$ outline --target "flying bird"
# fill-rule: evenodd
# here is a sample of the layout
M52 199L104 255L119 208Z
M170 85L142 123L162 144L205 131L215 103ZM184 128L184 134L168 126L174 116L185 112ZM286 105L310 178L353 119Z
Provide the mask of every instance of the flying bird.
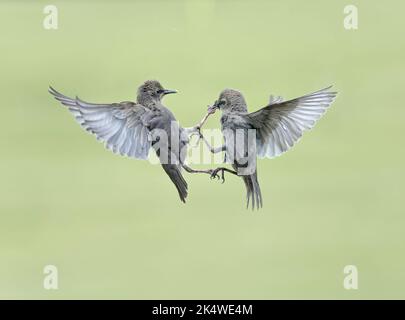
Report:
M83 128L96 136L98 140L104 142L106 147L115 153L137 159L147 159L151 148L154 149L164 170L176 187L181 201L185 203L188 192L188 185L182 174L181 169L183 168L190 173L203 173L212 174L212 170L194 170L185 164L186 149L189 141L189 135L196 132L196 127L182 128L171 111L160 102L164 96L178 91L165 89L157 80L147 80L138 89L136 102L127 101L116 103L108 103L102 104L85 102L78 97L70 98L49 87L49 92L69 110Z
M270 96L269 104L257 111L248 113L246 101L240 91L232 89L226 89L221 92L218 99L208 109L209 114L215 113L218 109L222 111L221 121L221 127L224 138L224 145L214 149L205 138L199 134L212 153L225 151L225 162L230 162L234 170L222 167L213 170L211 177L217 177L220 171L224 183L224 173L229 172L242 178L247 190L247 208L251 199L252 209L262 207L263 201L257 174L256 157L263 158L272 158L278 156L287 151L300 139L304 131L311 129L332 103L338 92L330 92L331 87L323 89L285 102L281 97Z

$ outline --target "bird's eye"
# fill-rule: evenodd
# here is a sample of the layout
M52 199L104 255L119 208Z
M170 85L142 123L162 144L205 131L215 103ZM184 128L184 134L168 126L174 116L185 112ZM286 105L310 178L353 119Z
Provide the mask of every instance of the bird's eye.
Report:
M219 106L221 106L225 104L227 102L223 99L222 98L219 102Z
M156 91L158 92L156 93L160 94L164 92L164 90L160 89Z

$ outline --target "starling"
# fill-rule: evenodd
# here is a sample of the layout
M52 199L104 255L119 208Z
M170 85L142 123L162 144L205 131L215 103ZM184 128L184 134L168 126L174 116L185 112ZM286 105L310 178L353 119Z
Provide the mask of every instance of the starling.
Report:
M270 96L270 101L266 106L252 113L248 112L246 102L241 92L231 89L226 89L221 92L219 97L212 106L208 107L208 113L213 114L218 109L222 110L221 123L222 131L224 138L224 145L218 148L211 147L207 140L200 134L212 153L225 151L225 161L231 163L234 170L222 167L213 170L211 178L217 176L220 171L224 183L224 173L229 172L242 178L247 189L247 208L251 199L252 209L262 207L262 196L257 176L256 157L263 158L272 158L280 155L290 149L301 137L304 131L311 129L331 104L338 92L331 92L329 87L285 102L281 97Z
M165 89L157 80L147 80L138 89L136 102L127 101L116 103L99 104L86 102L77 97L71 98L61 94L50 86L49 91L58 101L65 105L84 129L95 135L97 139L105 143L106 147L116 153L137 159L147 159L151 148L154 149L164 170L176 187L181 201L185 202L188 192L188 186L181 172L182 167L189 173L203 173L212 174L212 170L194 170L185 164L185 159L189 135L196 132L196 127L183 128L179 125L171 111L162 104L161 100L165 95L175 93L177 91Z

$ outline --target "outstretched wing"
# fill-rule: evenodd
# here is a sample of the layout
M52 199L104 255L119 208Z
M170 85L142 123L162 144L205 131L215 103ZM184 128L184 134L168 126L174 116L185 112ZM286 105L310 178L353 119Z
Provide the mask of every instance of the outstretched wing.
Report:
M310 130L331 104L338 93L329 91L329 87L295 99L283 102L279 99L271 99L270 103L265 107L255 112L245 115L246 119L256 130L257 153L259 157L275 157L289 150L300 138L305 130Z
M151 145L151 143L148 139L149 130L146 125L153 115L152 111L138 104L131 102L126 102L107 104L97 104L85 102L77 97L74 99L63 95L50 86L49 92L59 101L69 109L79 123L83 128L96 136L98 140L103 141L106 147L116 153L138 159L147 159Z

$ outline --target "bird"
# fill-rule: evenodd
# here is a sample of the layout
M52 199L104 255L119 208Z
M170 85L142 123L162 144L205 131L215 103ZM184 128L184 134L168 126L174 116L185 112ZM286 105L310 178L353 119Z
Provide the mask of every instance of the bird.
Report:
M182 128L171 111L162 104L163 97L178 91L166 89L156 80L147 80L138 88L136 102L126 101L115 103L94 103L86 102L78 97L70 98L60 93L50 86L48 91L70 111L81 126L105 144L106 148L118 154L132 158L147 160L150 149L154 149L165 172L176 187L181 201L185 204L188 193L188 185L181 172L182 168L191 173L201 173L212 174L212 170L194 170L185 163L185 158L190 135L196 132L196 127Z
M288 101L283 101L283 97L271 95L268 104L257 111L249 113L245 99L240 91L233 89L226 89L221 92L218 99L208 107L208 114L212 115L218 110L223 111L220 120L224 143L221 147L213 148L201 133L201 127L198 126L199 134L212 153L225 152L225 162L230 162L234 170L222 166L212 171L211 178L218 177L221 172L222 182L225 181L225 171L242 178L246 188L247 209L250 201L252 209L263 207L263 200L257 173L256 158L274 158L291 149L298 141L306 130L312 129L317 121L326 111L336 97L337 92L330 91L332 86L325 88Z

